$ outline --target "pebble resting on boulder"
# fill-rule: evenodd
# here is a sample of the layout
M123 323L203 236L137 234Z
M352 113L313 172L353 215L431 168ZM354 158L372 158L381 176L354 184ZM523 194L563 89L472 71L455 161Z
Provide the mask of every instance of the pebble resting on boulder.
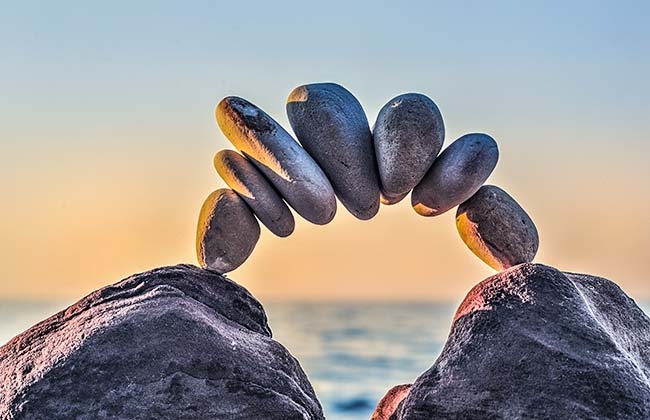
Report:
M473 288L457 310L449 337L436 363L417 379L406 396L389 417L377 417L393 420L449 420L524 419L547 420L571 419L610 420L633 420L650 419L650 320L617 285L607 279L579 274L563 273L553 268L537 264L523 264L488 278Z
M373 131L373 136L382 188L382 201L386 204L394 204L406 196L421 180L442 148L445 131L442 116L437 106L431 99L424 95L416 93L408 93L393 98L380 110Z
M125 419L222 420L324 420L320 404L301 366L282 345L272 339L265 313L260 303L241 286L213 272L186 265L179 265L132 276L114 285L99 290L21 334L0 349L0 418L4 420L59 420L82 419L105 420Z
M538 233L532 220L519 204L503 190L495 186L485 185L479 189L477 193L458 207L456 218L457 229L462 239L471 251L487 264L498 271L504 270L518 264L532 262L538 249L539 243Z
M347 90L341 86L333 83L317 83L298 87L291 92L288 98L286 107L289 121L298 140L305 149L317 162L329 178L340 201L355 217L364 220L374 217L379 210L380 188L372 136L366 115L358 100Z
M455 141L438 156L429 170L422 180L414 189L411 196L412 206L418 214L425 216L437 216L451 209L471 197L484 183L496 166L499 154L496 142L489 135L476 133L464 135Z
M279 124L263 111L246 100L236 97L226 97L216 107L216 119L224 135L253 162L282 195L287 202L304 218L313 223L321 225L329 223L334 217L336 210L336 198L331 185L325 174L312 158Z
M208 196L201 209L197 230L197 256L201 266L221 273L225 273L233 270L239 266L250 256L260 236L260 228L258 223L250 209L242 199L233 191L228 189L219 189Z

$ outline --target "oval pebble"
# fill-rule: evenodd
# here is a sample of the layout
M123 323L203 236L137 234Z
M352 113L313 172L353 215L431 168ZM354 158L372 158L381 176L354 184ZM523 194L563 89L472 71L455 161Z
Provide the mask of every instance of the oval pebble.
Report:
M471 197L481 186L489 176L495 167L499 156L498 146L492 137L479 133L465 134L455 141L438 156L425 176L413 190L411 197L411 203L416 212L423 216L437 216L451 209Z
M373 131L373 136L383 196L397 196L409 193L422 179L440 151L444 141L445 128L442 116L437 106L431 99L424 95L416 93L406 93L398 96L390 100L379 112Z
M289 133L260 108L242 98L231 96L221 100L215 111L217 122L223 133L265 176L277 189L283 197L302 217L315 224L324 225L332 220L336 212L336 198L331 184L323 171L302 147L293 139Z
M252 212L245 202L233 191L229 189L219 189L209 195L203 205L200 212L197 230L197 255L199 263L203 268L213 270L222 274L229 272L240 266L251 254L260 236L260 227Z
M519 264L533 261L539 246L539 239L537 230L532 220L524 210L510 195L500 188L492 185L484 185L471 198L459 206L456 216L456 223L458 231L462 239L472 252L491 267L499 271L506 269Z
M249 206L257 217L271 232L280 237L287 237L292 233L295 227L294 218L290 210L272 185L266 179L263 175L248 159L233 150L222 150L215 155L214 160L215 169L228 186L236 192Z
M293 90L288 97L286 107L289 121L298 140L309 154L314 158L329 178L340 201L354 216L362 220L371 219L379 210L380 186L372 137L366 116L359 101L348 91L340 85L332 83L318 83L300 86Z

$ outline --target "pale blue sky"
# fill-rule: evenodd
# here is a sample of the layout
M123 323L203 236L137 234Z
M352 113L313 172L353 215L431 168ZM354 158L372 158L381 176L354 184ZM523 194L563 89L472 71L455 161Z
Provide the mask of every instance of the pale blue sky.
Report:
M645 2L406 2L265 2L26 2L4 4L0 29L3 63L1 70L5 99L2 110L26 124L37 112L33 108L36 101L51 111L41 117L55 120L58 112L77 111L92 122L121 113L145 109L144 117L154 117L191 97L198 108L195 91L202 91L201 99L211 105L224 90L255 97L280 115L287 90L303 80L337 80L362 93L364 103L384 102L387 96L404 89L441 91L453 97L472 95L480 102L523 99L534 93L540 102L526 105L524 110L552 107L571 114L587 101L600 112L616 112L632 120L643 116L644 98L650 92L647 76L650 67L649 4ZM576 115L587 119L595 115Z
M399 93L416 90L432 97L442 110L447 128L447 143L468 131L486 131L495 137L501 146L501 160L493 179L514 194L531 213L541 231L543 261L572 269L617 276L637 293L650 289L648 280L638 278L649 269L645 241L650 234L647 212L650 187L648 116L650 109L650 2L619 2L365 2L31 2L5 2L0 13L0 114L2 194L10 203L0 225L5 241L0 250L11 268L8 275L22 285L3 288L6 295L34 294L45 287L44 272L63 287L57 294L78 294L137 270L183 261L193 262L194 220L203 199L218 183L210 164L215 151L229 146L214 124L213 109L221 97L234 94L251 99L286 125L283 102L292 88L305 82L336 81L358 95L372 122L383 103ZM250 264L290 263L279 258L309 244L316 253L329 253L328 240L298 234L294 241L263 237ZM354 220L344 217L333 229L340 239L362 234ZM264 293L266 289L255 280L265 271L248 268L232 275ZM386 209L393 219L376 229L400 229L396 221L412 212L404 202L399 210ZM468 279L461 289L487 273L479 264L457 274ZM455 247L447 265L472 258ZM460 241L453 232L431 231L445 242ZM371 247L358 264L368 264L379 250ZM416 276L411 269L396 269L386 275ZM414 283L414 293L439 292ZM306 259L308 264L325 268L326 260ZM426 238L413 239L416 249L428 246ZM455 275L451 267L440 276Z

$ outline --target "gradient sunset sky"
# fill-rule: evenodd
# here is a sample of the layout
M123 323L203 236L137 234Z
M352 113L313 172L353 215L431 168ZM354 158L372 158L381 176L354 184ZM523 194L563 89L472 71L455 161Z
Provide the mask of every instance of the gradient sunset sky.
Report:
M23 2L6 3L0 16L1 154L0 256L3 269L0 285L0 298L37 299L75 299L99 287L156 266L196 262L194 240L198 212L206 195L222 185L211 164L216 151L231 147L215 125L213 110L220 98L229 95L243 96L263 108L289 129L283 106L290 90L303 83L334 80L358 96L372 124L381 106L397 94L414 91L429 95L442 110L447 130L445 146L464 133L481 131L492 135L500 145L500 162L489 181L506 189L530 214L540 231L541 247L536 260L566 270L602 275L618 282L633 298L650 299L650 141L650 7L648 2L465 2L371 2L364 4L348 1L304 2ZM494 272L466 249L455 230L454 210L434 219L417 216L407 199L394 207L382 207L378 216L368 223L355 220L340 204L335 222L321 227L298 221L294 235L281 240L264 229L256 250L244 266L228 275L262 298L353 299L461 299L472 285Z

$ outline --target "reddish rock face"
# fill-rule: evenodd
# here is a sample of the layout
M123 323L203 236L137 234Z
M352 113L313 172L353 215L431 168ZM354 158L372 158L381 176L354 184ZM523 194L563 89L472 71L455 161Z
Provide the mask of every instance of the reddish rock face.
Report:
M391 416L395 411L399 405L408 395L412 385L410 384L403 384L392 387L387 393L379 402L376 409L371 418L371 420L389 420Z

